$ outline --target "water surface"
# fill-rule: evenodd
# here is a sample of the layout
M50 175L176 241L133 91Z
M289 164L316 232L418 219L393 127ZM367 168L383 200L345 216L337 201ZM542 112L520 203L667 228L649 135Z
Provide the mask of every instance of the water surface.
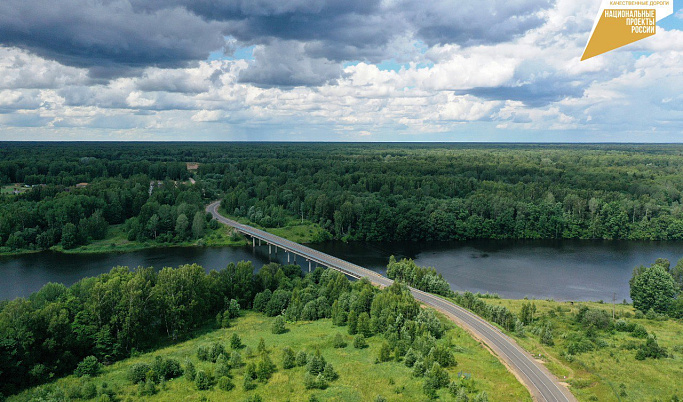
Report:
M345 243L337 241L310 246L384 274L389 255L412 258L420 265L435 267L449 282L454 290L497 293L506 298L552 298L558 300L603 300L610 303L614 297L619 302L629 298L628 280L634 267L641 264L648 265L660 257L669 259L673 264L683 256L683 242L587 241L517 241L480 240L464 242L442 243ZM11 257L0 257L0 300L29 295L48 282L60 282L68 286L85 277L107 272L114 266L151 266L157 269L191 263L198 263L208 270L225 268L231 261L252 260L257 268L270 261L287 262L286 254L281 251L276 255L268 256L268 247L264 245L253 250L250 246L231 248L170 248L145 250L128 253L117 253L86 255L68 255L51 252L44 252Z

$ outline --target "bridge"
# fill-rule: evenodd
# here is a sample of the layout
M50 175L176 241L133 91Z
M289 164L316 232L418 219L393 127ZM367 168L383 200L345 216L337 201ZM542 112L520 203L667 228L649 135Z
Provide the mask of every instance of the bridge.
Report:
M409 287L415 299L423 304L439 310L488 347L527 388L534 400L553 402L573 402L577 400L546 367L521 348L515 341L500 330L477 315L441 297ZM389 287L394 281L373 271L297 243L224 217L218 211L220 202L216 201L207 206L206 211L212 214L214 218L250 238L254 247L264 241L269 247L269 252L281 250L286 253L288 262L293 257L295 262L297 256L304 259L310 271L313 264L337 270L351 277L358 278L366 278L376 286Z

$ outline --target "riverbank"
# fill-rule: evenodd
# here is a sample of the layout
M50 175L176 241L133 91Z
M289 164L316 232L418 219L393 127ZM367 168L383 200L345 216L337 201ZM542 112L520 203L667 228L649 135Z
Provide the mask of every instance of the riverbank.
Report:
M152 249L171 248L194 247L239 247L247 244L247 241L241 236L234 236L233 231L229 228L222 226L216 229L206 229L206 233L202 238L189 241L179 242L159 242L149 241L141 242L128 240L126 234L123 230L123 225L113 225L108 228L106 239L94 241L88 244L79 246L72 249L64 249L61 245L53 246L47 250L64 254L91 254L124 253ZM18 250L10 252L0 252L0 256L17 256L35 253L38 253L45 250Z

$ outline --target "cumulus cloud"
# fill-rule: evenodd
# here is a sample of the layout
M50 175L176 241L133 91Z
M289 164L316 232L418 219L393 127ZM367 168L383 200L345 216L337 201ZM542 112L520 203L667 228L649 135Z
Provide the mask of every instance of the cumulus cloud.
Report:
M480 139L480 129L503 133L588 132L590 141L598 138L596 133L626 133L623 138L657 128L657 138L672 140L683 128L683 32L660 29L658 35L584 62L578 62L595 17L594 0L518 0L509 1L487 0L454 8L450 2L435 1L419 5L408 0L356 1L291 0L214 1L204 0L67 0L65 9L82 8L67 16L65 11L30 10L16 2L27 21L7 22L7 13L0 13L0 78L0 126L2 139L46 138L49 132L56 140L77 133L85 138L148 138L183 139L190 130L194 139L330 139L380 140L411 139ZM229 56L231 47L252 46L254 58L207 60L207 53L225 46ZM44 23L44 32L26 33L26 27ZM0 11L19 13L7 7L16 0L0 3ZM23 1L36 7L49 9L35 0ZM105 22L101 12L108 12L114 17ZM163 24L159 16L172 16ZM527 140L537 139L537 134L528 134ZM102 33L92 31L101 24Z

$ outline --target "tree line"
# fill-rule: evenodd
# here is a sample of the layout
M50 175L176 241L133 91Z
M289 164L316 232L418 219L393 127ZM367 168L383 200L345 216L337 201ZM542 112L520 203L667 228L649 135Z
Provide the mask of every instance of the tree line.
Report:
M24 248L42 249L62 242L62 231L67 230L67 248L102 237L101 224L116 225L136 217L125 227L130 238L158 240L158 225L165 227L160 241L187 237L195 217L190 211L151 211L139 217L146 202L179 207L180 202L196 206L222 195L225 211L266 227L283 227L303 218L318 224L334 239L377 241L461 240L479 238L549 239L553 238L683 240L683 211L681 196L683 189L683 147L676 145L594 145L362 144L250 144L228 143L202 144L92 144L3 143L0 149L0 184L23 183L38 186L25 194L0 196L0 245L8 251ZM179 191L191 195L185 200L148 193L151 181L161 181L170 194ZM180 185L191 176L184 163L199 162L195 186ZM72 188L79 182L91 183L84 189Z

